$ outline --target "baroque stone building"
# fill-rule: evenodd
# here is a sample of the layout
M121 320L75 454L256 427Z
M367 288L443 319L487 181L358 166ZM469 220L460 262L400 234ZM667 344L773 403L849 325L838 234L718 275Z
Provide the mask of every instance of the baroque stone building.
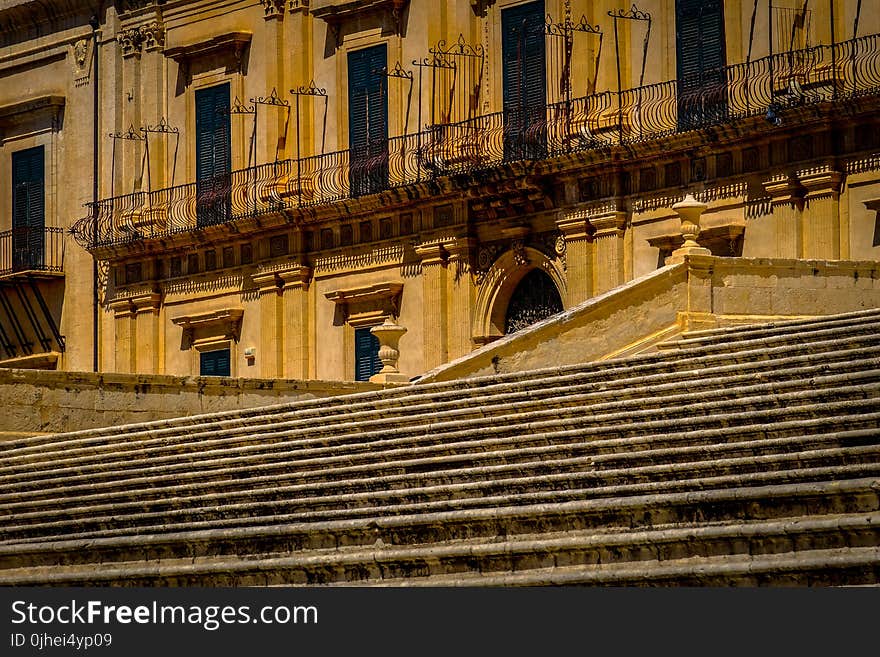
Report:
M877 260L880 199L880 16L856 2L642 0L635 4L605 1L243 0L59 0L0 3L0 329L0 366L134 373L302 379L366 379L378 370L377 343L369 330L389 317L402 326L400 370L415 377L523 326L653 272L683 241L673 205L689 192L707 204L699 242L717 256L830 260Z

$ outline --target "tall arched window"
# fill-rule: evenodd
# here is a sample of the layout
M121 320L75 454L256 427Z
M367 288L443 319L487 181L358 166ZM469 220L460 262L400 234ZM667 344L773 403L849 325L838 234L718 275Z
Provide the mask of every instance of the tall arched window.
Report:
M550 276L540 269L535 269L530 272L520 281L512 294L507 308L505 322L505 334L510 334L559 312L563 310L560 294Z

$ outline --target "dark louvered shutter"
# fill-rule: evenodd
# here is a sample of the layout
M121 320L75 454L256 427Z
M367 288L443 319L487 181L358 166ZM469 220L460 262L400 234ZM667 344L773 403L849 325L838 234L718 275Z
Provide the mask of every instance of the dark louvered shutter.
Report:
M42 268L44 252L45 208L44 191L45 187L44 148L41 146L12 153L12 249L12 264L15 269Z
M226 221L229 217L230 207L231 138L230 131L230 88L228 83L196 91L196 170L198 205L198 224L204 225Z
M230 362L231 358L229 349L218 350L203 352L200 353L200 376L230 376Z
M378 339L371 333L369 328L360 328L355 330L355 379L359 381L366 381L374 374L378 373L382 368L378 355L380 345Z
M387 48L384 44L348 53L349 119L351 178L351 190L353 196L377 192L387 187L388 175L388 124L387 79L379 70L387 68Z
M723 119L726 113L727 97L725 66L726 62L724 32L724 9L722 0L677 0L676 7L677 71L679 99L679 126L683 129L694 128Z
M546 98L546 78L544 16L544 2L540 1L518 6L502 11L502 68L505 121L505 155L507 159L518 159L543 156L545 139L543 129Z

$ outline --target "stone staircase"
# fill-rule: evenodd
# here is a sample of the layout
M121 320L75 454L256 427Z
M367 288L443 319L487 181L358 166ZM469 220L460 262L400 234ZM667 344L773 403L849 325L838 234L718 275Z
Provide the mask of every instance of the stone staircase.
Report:
M823 318L689 333L652 354L550 370L412 386L277 406L83 432L8 440L0 444L0 584L250 585L261 584L478 585L594 584L627 585L877 584L880 573L880 309Z

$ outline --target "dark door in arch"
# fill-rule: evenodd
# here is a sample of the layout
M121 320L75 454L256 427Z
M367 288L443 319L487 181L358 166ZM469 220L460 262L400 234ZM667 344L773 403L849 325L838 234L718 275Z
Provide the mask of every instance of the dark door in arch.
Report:
M515 289L509 301L505 319L505 334L513 333L534 323L544 319L563 310L561 298L557 289L551 278L546 273L539 269L534 269L521 280Z

